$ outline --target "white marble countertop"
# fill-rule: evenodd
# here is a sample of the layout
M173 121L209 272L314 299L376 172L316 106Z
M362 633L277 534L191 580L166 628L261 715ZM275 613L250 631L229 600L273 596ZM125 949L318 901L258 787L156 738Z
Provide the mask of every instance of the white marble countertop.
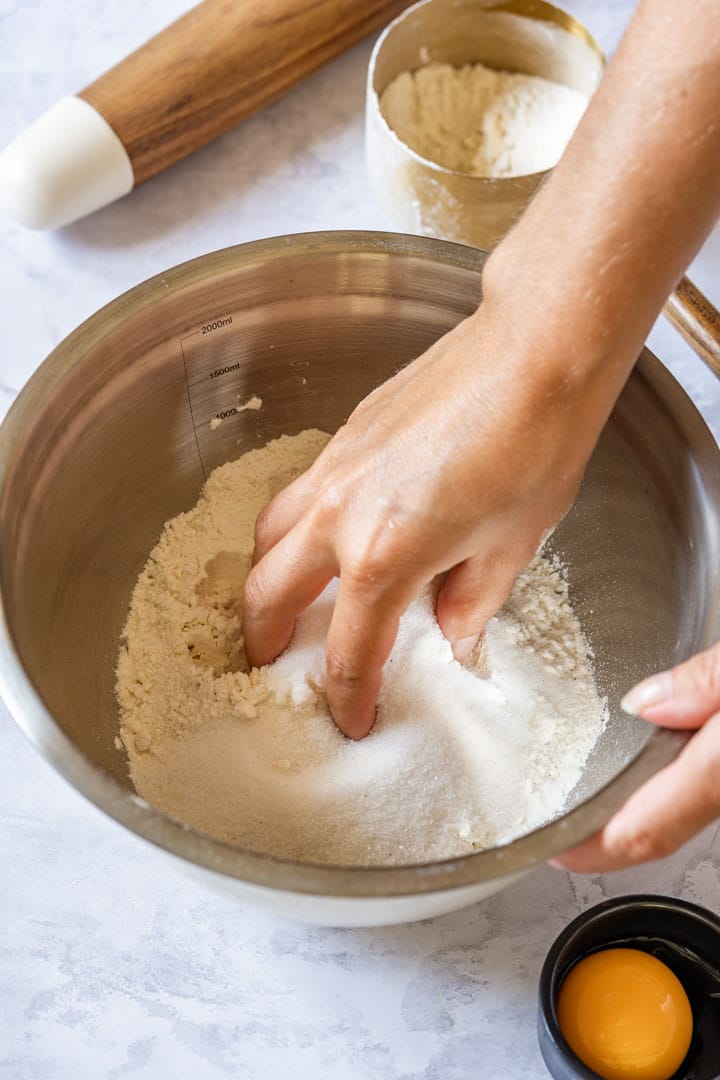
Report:
M475 908L421 924L380 930L309 929L207 893L77 795L31 748L0 705L0 1079L7 1080L79 1080L129 1076L135 1080L300 1077L340 1080L456 1080L545 1077L535 1035L535 994L541 962L553 938L580 910L608 896L635 891L667 892L720 909L720 828L711 829L665 862L609 877L577 877L545 868ZM47 353L81 320L131 285L171 265L215 248L272 234L313 229L388 227L367 189L362 152L364 79L371 43L367 41L254 118L114 206L56 234L33 233L0 223L0 416ZM61 95L75 91L189 6L182 0L128 0L119 6L106 0L0 0L0 146ZM660 322L650 344L684 382L717 434L720 430L720 388L668 326ZM575 0L569 5L611 51L633 6L626 0ZM715 231L691 273L716 303L720 303L720 232Z

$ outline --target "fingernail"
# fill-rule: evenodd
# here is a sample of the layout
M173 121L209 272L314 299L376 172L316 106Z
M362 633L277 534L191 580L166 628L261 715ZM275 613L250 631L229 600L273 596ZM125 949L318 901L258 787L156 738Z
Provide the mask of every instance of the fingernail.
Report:
M673 689L672 673L668 671L649 678L641 682L628 692L621 701L621 708L630 715L641 716L644 710L658 705L671 698Z
M471 653L479 641L479 635L472 635L467 637L461 638L452 643L452 649L455 660L462 663Z

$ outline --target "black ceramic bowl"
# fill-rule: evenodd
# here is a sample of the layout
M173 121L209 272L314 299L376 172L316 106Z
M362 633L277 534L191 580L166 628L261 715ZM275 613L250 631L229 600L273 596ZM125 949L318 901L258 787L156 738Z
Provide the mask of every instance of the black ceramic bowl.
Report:
M597 1080L597 1074L584 1065L569 1047L560 1030L556 1010L558 991L570 968L584 956L608 947L630 947L645 951L657 957L675 973L686 990L693 1013L693 1034L688 1054L672 1080L717 1080L720 1076L720 917L706 909L672 897L637 895L608 900L582 913L558 937L547 955L541 974L539 990L538 1035L542 1055L550 1073L557 1080Z

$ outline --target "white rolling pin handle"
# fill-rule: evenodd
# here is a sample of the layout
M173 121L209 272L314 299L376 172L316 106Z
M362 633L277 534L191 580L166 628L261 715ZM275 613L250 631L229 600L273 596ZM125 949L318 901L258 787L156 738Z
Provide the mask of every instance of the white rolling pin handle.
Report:
M0 154L0 210L20 224L37 229L52 229L66 225L108 204L130 192L134 186L133 167L121 141L107 122L93 107L79 97L71 96L60 100L42 115Z

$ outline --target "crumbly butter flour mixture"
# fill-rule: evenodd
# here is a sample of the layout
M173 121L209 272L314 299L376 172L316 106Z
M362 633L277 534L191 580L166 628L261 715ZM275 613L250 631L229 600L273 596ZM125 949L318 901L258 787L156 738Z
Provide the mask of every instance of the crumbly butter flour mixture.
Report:
M435 619L430 588L408 609L386 668L375 728L363 742L348 741L333 724L324 697L324 644L335 593L333 584L298 621L292 645L272 666L247 671L241 631L243 583L250 565L255 517L269 499L311 463L329 439L323 432L308 431L294 437L283 437L213 471L195 508L168 522L134 590L118 663L117 692L121 708L121 736L137 793L175 819L222 840L285 857L354 865L398 864L459 855L515 837L558 814L603 726L606 709L596 690L586 643L569 603L565 578L557 565L539 556L520 578L504 608L489 624L473 671L456 663Z
M411 72L403 72L390 83L380 97L380 108L388 124L405 144L425 158L453 170L481 177L507 177L525 175L552 168L560 158L588 104L587 96L572 88L540 77L493 70L481 64L469 64L461 68L434 62Z

